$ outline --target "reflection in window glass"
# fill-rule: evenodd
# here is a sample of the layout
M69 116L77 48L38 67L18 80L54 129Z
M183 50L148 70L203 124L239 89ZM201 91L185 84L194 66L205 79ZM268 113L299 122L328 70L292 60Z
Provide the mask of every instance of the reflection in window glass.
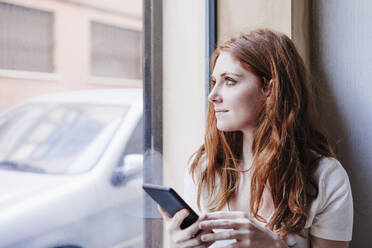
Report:
M53 14L49 12L0 2L0 60L0 69L21 70L43 72L53 72Z
M140 66L141 68L140 59L140 32L100 23L96 22L91 22L91 37L92 41L91 52L91 72L93 76L108 77L113 77L135 79L140 79Z
M127 111L127 108L123 108L106 106L74 105L51 104L37 105L36 104L16 110L17 114L12 116L9 120L1 121L0 132L0 161L6 161L21 162L36 168L45 173L67 173L71 167L75 167L80 165L73 163L77 158L83 156L89 146L96 145L96 152L100 151L105 145L100 135L104 134L110 138ZM80 172L78 168L73 168L73 172ZM84 165L85 169L90 166ZM80 164L85 162L80 160Z
M29 101L12 109L4 115L0 115L0 186L0 195L3 202L0 213L0 225L8 227L0 230L0 247L14 247L27 248L52 247L57 243L69 248L72 243L78 247L143 247L142 210L142 151L137 149L125 149L133 144L142 148L141 126L142 112L141 102L142 98L141 90L123 89L119 90L99 91L100 101L104 101L108 104L95 103L97 96L88 92L79 92L79 100L92 103L72 103L72 93L60 94L56 102L56 95L46 96ZM129 152L123 156L124 149ZM38 223L37 227L32 223Z
M142 154L143 152L143 119L142 117L133 131L125 148L123 154L123 156L130 154Z
M142 25L141 11L142 1L76 1L56 1L0 0L0 201L0 248L68 248L120 248L143 248L142 177L142 102L140 48L140 36ZM121 27L131 27L130 31Z

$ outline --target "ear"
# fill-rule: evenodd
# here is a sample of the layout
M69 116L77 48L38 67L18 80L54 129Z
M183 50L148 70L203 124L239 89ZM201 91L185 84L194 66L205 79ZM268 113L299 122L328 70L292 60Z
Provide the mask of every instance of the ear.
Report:
M271 80L264 86L262 90L263 90L263 94L267 97L269 97L271 93L273 85L273 79L269 79Z

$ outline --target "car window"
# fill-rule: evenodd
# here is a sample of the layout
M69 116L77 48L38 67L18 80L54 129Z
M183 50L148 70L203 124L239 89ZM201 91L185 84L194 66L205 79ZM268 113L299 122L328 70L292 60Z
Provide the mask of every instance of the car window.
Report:
M123 156L125 156L129 154L142 154L143 152L143 117L141 117L138 122L133 132L132 132L130 137L128 143L127 143L123 153Z
M99 142L95 147L95 153L99 154L99 151L105 147L105 142L102 142L102 138L97 139L101 132L110 138L115 129L110 124L124 119L129 107L122 106L118 107L114 106L84 105L58 104L43 103L45 104L32 104L13 111L16 113L10 113L11 117L6 120L0 122L0 161L10 161L13 163L20 163L41 169L45 173L66 173L69 171L80 171L69 167L74 166L74 161L83 155L85 149L95 142ZM88 164L80 160L80 162L85 164L84 168L91 168L92 164ZM12 168L7 165L7 169Z

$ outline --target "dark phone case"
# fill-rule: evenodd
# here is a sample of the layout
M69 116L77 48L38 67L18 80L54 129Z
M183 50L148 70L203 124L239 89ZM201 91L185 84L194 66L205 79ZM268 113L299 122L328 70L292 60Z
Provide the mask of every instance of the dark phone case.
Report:
M184 208L188 209L190 214L187 216L181 224L180 229L184 229L188 227L198 220L198 216L192 209L172 188L164 186L149 184L143 184L143 188L150 196L154 200L167 212L169 216L173 217L175 213Z

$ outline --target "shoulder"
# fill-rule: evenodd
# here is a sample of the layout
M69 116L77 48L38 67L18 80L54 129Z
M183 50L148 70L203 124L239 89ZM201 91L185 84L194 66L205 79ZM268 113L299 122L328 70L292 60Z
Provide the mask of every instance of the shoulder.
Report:
M190 184L191 181L194 185L198 185L198 184L200 181L201 177L207 166L207 160L205 154L202 154L198 159L198 156L195 152L190 158L187 164L185 178ZM194 167L193 164L196 163L196 164Z
M202 177L202 172L205 170L207 162L206 161L205 154L201 156L198 161L195 161L196 157L196 154L193 154L189 160L184 178L184 198L185 200L190 206L193 210L200 214L200 210L197 205L198 186L199 186L201 175ZM195 162L197 162L197 164L193 172L191 169L191 165ZM201 199L202 203L203 205L203 199Z
M339 161L337 159L330 157L324 157L320 159L319 164L314 174L314 178L318 185L319 190L330 189L335 189L341 186L350 187L349 179L346 171Z
M318 195L311 204L308 219L305 228L310 228L310 233L315 236L326 239L345 241L351 240L353 217L353 205L351 187L347 173L341 164L336 158L325 157L320 160L314 175L315 182L317 183L318 189ZM343 219L339 217L343 215Z
M320 180L324 178L325 177L334 176L338 175L336 176L348 177L346 171L338 160L332 157L324 157L319 160L319 164L315 172L315 177L319 179Z
M196 177L200 177L201 175L205 170L207 166L207 159L205 153L203 154L198 158L197 153L194 153L190 158L188 163L187 166L187 174L192 175L190 174L194 174ZM197 163L194 169L194 173L192 173L192 169L191 168L193 163ZM196 179L195 177L194 179Z
M188 164L187 165L184 181L185 191L189 189L186 188L190 187L193 188L197 188L201 180L202 175L206 168L207 164L207 162L205 154L203 154L196 162L197 156L198 155L194 154L190 157ZM197 163L195 167L192 168L193 163Z

